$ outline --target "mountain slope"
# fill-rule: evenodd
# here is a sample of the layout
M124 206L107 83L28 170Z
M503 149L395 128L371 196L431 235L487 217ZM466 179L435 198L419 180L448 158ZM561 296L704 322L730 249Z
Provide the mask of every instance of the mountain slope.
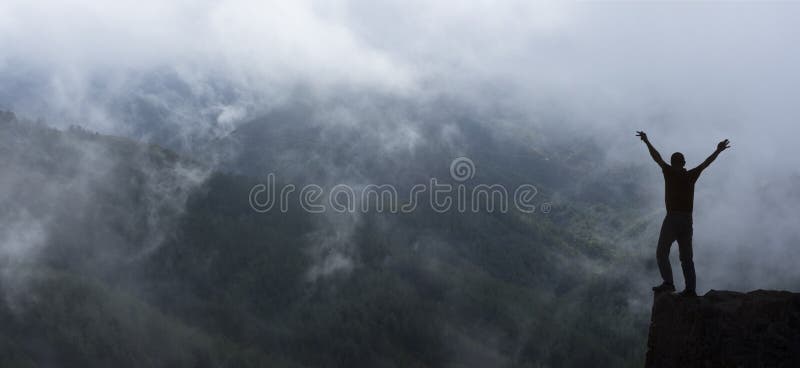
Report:
M524 159L519 164L540 162L543 176L554 182L541 190L563 200L552 214L437 212L424 208L412 213L309 214L293 202L287 212L255 213L248 204L250 188L263 180L253 176L214 171L162 148L77 130L62 132L12 118L4 123L0 149L10 158L2 164L5 221L3 254L4 292L8 294L12 271L20 267L46 276L42 287L20 286L18 295L38 295L62 288L64 305L28 304L18 318L9 309L5 318L16 318L19 329L2 332L6 341L15 341L20 330L34 331L26 339L66 349L56 356L12 344L9 350L22 351L21 362L74 359L87 366L101 366L149 349L148 331L156 331L185 348L152 357L154 366L175 360L177 366L235 361L258 365L296 364L303 366L584 366L590 363L612 366L640 365L646 317L630 304L630 286L624 266L610 273L606 265L630 264L630 255L614 239L637 236L645 229L634 227L619 235L608 205L549 189L572 175L560 160ZM416 176L400 178L400 188L418 178L440 177L447 181L452 150L419 148L416 164L400 159L401 166L381 166L368 156L355 159L362 179L390 183L396 173L416 171ZM512 185L525 179L514 166L503 166L502 152L477 156L476 163L481 180ZM331 184L341 177L312 164L305 167L305 180ZM96 340L115 335L119 354L106 355L91 353ZM141 324L122 323L118 309L127 304L138 306ZM617 203L616 218L634 221L636 210ZM69 331L80 331L87 338L80 346L67 343ZM98 319L83 330L77 324L88 312ZM247 158L270 160L270 154L251 150ZM45 334L50 328L62 331L53 337ZM328 156L323 146L317 157ZM197 349L210 352L206 355L194 354ZM473 134L484 134L480 125Z

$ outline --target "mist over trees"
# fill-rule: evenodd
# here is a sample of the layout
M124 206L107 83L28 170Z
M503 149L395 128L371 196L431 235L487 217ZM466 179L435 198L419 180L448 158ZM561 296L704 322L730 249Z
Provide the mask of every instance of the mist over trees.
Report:
M800 282L794 247L798 240L798 156L794 150L798 112L798 4L607 4L355 1L227 2L172 3L143 1L114 3L9 1L0 6L0 280L0 366L203 366L526 367L642 366L651 286L658 278L653 254L663 207L662 178L633 133L645 129L662 153L684 152L689 167L706 157L720 139L730 138L735 147L697 182L695 223L698 290L796 289ZM250 190L273 173L278 184L363 187L388 183L404 192L435 177L446 184L536 186L535 204L549 204L550 212L435 211L425 205L409 213L309 213L292 201L287 211L255 212L248 202ZM461 156L474 162L474 176L462 183L451 179L450 163Z

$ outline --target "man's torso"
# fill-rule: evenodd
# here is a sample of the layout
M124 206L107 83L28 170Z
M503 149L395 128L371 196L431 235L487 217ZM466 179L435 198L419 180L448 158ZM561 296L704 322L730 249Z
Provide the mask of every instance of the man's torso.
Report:
M665 182L665 203L668 212L682 212L691 213L693 209L693 204L694 186L700 174L700 170L696 168L691 170L687 170L683 168L677 169L668 166L662 169Z

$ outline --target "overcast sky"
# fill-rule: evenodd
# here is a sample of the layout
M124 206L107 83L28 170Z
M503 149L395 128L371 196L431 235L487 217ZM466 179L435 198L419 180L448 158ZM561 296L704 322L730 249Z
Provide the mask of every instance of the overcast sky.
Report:
M193 93L214 105L212 79L223 79L259 104L277 101L287 85L310 83L322 94L346 86L410 96L426 96L443 93L486 104L508 103L515 108L533 113L556 106L567 112L572 122L596 126L623 121L631 126L652 125L654 138L672 131L703 128L715 134L730 131L732 127L748 132L759 123L786 134L795 120L799 82L800 4L751 2L691 4L612 2L379 1L266 2L262 1L122 1L112 3L93 1L40 2L11 0L0 3L0 104L34 114L41 108L74 110L75 118L88 119L97 127L112 130L115 124L103 112L110 95L125 94L132 80L155 70L172 70L193 87ZM231 121L246 115L249 110L225 110L222 105L216 112ZM670 114L660 126L652 116ZM98 98L96 90L107 92Z
M34 118L42 116L55 125L79 123L91 129L116 134L138 132L136 119L123 118L115 109L132 94L149 97L170 113L163 121L191 134L224 135L241 122L293 98L287 91L301 84L323 99L344 89L422 100L444 95L475 107L510 109L523 119L504 129L529 129L532 123L550 119L563 125L566 132L593 135L608 149L608 160L624 162L648 161L645 152L632 133L643 128L666 157L676 149L685 152L689 166L701 162L722 138L730 138L734 149L723 154L698 187L698 223L707 227L713 221L717 230L697 238L716 245L695 252L708 260L714 252L734 252L748 258L760 248L774 250L762 266L772 265L795 252L786 242L798 238L794 202L765 205L764 199L776 184L781 192L793 188L799 163L796 137L800 107L800 3L780 2L691 3L475 1L224 1L55 1L7 0L0 3L0 106ZM725 246L760 229L770 234L763 245L747 244L733 250ZM168 85L153 84L153 76L166 74L183 82L190 90L176 96ZM796 259L781 263L791 277ZM728 263L713 270L722 276Z

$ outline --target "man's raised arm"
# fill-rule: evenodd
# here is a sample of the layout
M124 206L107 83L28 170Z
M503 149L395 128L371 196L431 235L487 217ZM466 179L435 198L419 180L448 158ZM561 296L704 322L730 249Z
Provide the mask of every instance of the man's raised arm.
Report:
M730 147L728 138L718 143L717 148L707 159L695 168L695 170L702 171L712 163L717 157L721 152Z
M641 139L647 146L649 152L654 161L661 167L664 168L668 167L668 166L659 153L652 145L649 140L646 134L642 131L637 131L637 136L641 138Z

